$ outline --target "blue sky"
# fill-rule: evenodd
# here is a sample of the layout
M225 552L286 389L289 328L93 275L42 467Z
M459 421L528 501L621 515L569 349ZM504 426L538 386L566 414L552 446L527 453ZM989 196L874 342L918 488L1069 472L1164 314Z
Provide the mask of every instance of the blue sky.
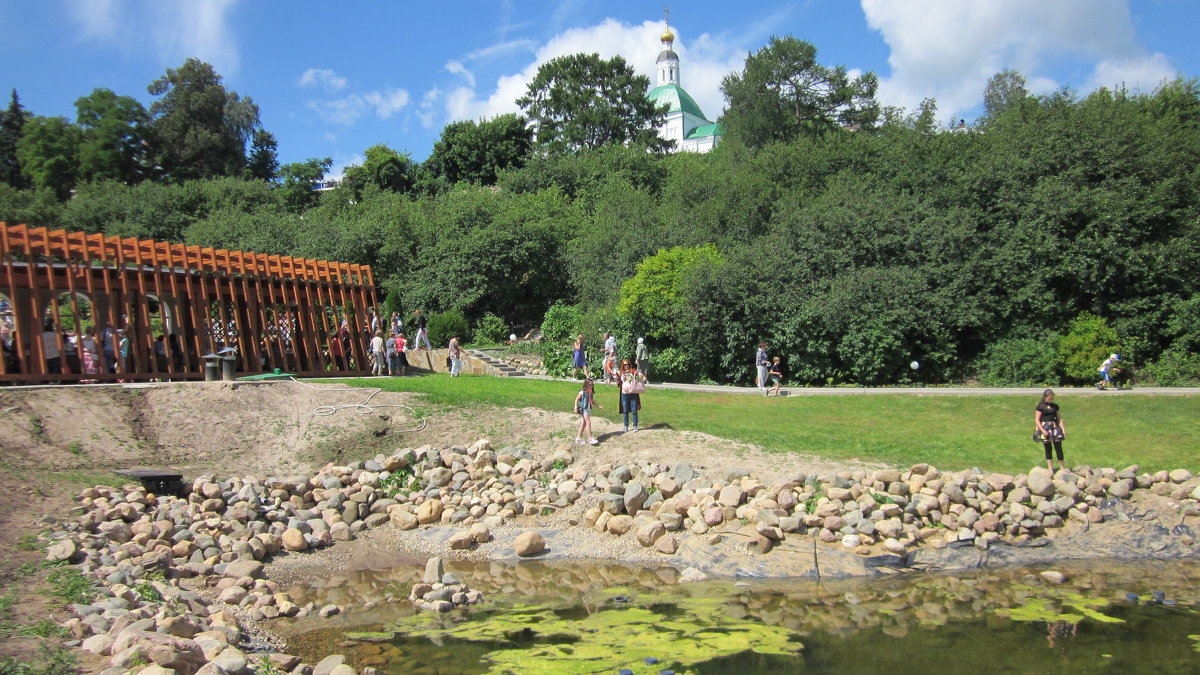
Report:
M560 55L584 51L623 56L651 79L662 26L662 1L618 0L409 2L377 0L320 3L291 0L0 0L0 91L16 88L25 106L35 114L74 117L73 101L100 86L151 104L146 85L191 55L209 61L224 76L226 86L258 102L264 127L277 135L281 162L331 156L338 167L360 161L363 149L380 142L424 160L448 120L481 118L516 110L514 102L540 63ZM879 73L882 103L913 108L924 97L937 97L941 120L975 116L987 77L1005 67L1022 71L1036 92L1068 86L1080 92L1120 84L1148 92L1165 78L1200 76L1200 57L1192 34L1200 21L1200 2L1191 0L769 0L741 3L696 0L672 4L671 19L684 85L712 120L721 112L720 79L775 35L793 35L816 44L821 62Z

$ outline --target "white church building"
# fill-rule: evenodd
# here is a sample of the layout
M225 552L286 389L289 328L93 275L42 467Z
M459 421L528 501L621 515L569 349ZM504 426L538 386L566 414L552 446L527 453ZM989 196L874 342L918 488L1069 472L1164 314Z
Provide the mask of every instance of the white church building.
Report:
M675 151L708 152L719 143L723 134L723 129L720 124L709 121L695 101L680 84L680 58L673 49L674 34L667 27L661 36L662 49L657 58L657 85L647 93L650 101L660 106L666 104L668 108L664 123L658 128L659 137L675 141Z

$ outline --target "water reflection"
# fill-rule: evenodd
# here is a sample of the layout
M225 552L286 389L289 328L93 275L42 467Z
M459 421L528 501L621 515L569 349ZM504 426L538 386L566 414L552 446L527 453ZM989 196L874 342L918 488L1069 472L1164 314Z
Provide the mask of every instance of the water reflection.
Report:
M553 624L582 652L588 635L570 636L572 626L603 613L605 629L636 637L685 614L675 625L692 626L710 621L731 626L757 625L785 631L804 646L799 654L769 653L769 647L722 654L687 668L686 673L824 671L946 672L964 667L961 657L999 671L1027 672L1067 666L1078 672L1126 667L1141 671L1184 672L1200 670L1200 657L1186 636L1199 633L1200 571L1193 562L1087 563L1055 566L1067 574L1068 582L1054 585L1037 575L1045 568L980 571L972 575L931 573L833 581L783 580L725 581L679 585L675 571L615 564L550 561L514 563L447 562L447 569L487 598L477 609L443 616L415 616L405 597L423 569L411 566L332 577L290 592L301 602L336 603L348 609L334 620L302 619L285 626L291 650L311 660L332 652L346 653L357 667L374 666L395 673L537 672L533 666L513 667L513 653L538 654L547 659L560 653L529 631L504 632L526 612L531 624ZM1155 590L1176 606L1149 603ZM672 642L663 642L661 659L669 663ZM774 636L752 636L760 644L777 644ZM656 615L619 613L625 606ZM635 673L657 671L630 663ZM645 649L658 650L657 642L646 638ZM597 672L616 672L608 661Z

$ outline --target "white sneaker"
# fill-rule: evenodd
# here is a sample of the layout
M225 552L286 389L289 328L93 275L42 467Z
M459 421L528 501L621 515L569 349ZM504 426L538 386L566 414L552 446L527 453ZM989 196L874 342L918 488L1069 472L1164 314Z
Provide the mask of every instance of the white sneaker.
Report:
M588 440L588 444L593 446L599 444L598 440L594 438Z
M581 445L585 443L583 439L581 438L576 438L575 440L575 444L579 444Z

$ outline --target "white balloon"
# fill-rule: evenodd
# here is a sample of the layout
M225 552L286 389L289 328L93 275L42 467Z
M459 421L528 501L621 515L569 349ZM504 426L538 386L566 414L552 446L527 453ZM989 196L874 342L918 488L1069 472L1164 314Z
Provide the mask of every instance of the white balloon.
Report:
M910 368L914 370L915 370L919 369L920 365L918 361L914 361L910 363Z

